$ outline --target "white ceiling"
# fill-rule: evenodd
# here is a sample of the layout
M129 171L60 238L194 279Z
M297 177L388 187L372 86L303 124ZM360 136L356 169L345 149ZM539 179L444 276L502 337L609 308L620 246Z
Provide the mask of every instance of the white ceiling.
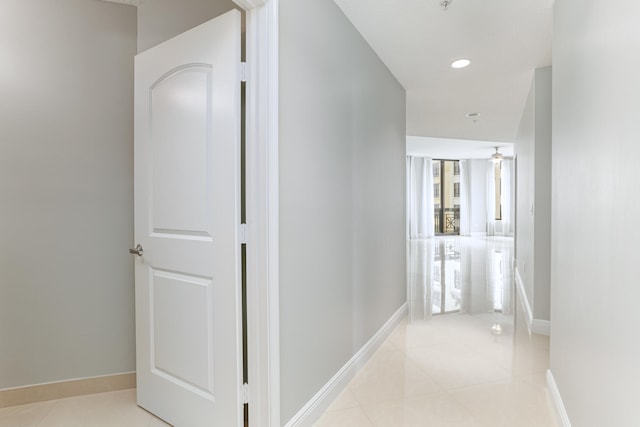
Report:
M406 140L406 151L408 155L429 157L439 159L489 159L495 151L495 147L499 147L499 152L505 156L510 157L514 154L513 144L501 142L499 142L437 138L408 136Z
M447 12L441 9L439 0L334 0L407 91L407 135L489 141L514 141L535 68L551 65L552 0L454 0ZM468 68L455 70L450 67L452 60L468 57L472 62ZM464 115L470 112L481 112L479 120L475 123Z
M146 0L103 0L105 1L115 3L125 4L135 6L139 6L139 2L140 3Z

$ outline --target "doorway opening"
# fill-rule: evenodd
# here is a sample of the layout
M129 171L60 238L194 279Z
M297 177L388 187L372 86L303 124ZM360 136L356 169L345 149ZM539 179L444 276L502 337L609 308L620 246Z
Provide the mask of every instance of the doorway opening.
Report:
M460 235L460 166L458 160L433 159L433 172L434 213L434 231L436 235Z

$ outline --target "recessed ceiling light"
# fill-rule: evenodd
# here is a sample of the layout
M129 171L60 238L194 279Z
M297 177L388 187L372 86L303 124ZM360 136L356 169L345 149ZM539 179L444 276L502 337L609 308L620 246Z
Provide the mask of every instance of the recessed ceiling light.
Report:
M469 63L472 62L468 59L459 59L453 62L452 61L451 67L457 69L464 68L471 64Z

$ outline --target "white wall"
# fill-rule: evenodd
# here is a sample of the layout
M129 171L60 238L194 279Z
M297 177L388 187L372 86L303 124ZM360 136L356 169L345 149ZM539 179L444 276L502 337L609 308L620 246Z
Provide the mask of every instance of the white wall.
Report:
M326 0L280 0L280 158L280 246L281 410L283 423L287 422L366 342L406 300L405 225L405 92L334 3Z
M239 9L232 0L144 0L139 3L137 20L138 36L138 52L141 52L226 12L234 8Z
M99 1L75 0L3 0L0 18L0 237L0 389L46 382L134 371L135 367L133 261L127 250L133 243L133 59L136 49L136 13L134 7Z
M515 149L517 157L517 237L516 242L517 266L534 319L549 321L550 317L550 244L551 228L550 224L551 190L551 66L535 70L530 92L526 102L516 139Z
M556 0L554 8L553 78L554 82L552 220L552 302L551 369L572 425L582 427L610 426L621 427L640 425L638 398L640 394L640 322L637 254L640 237L640 200L638 196L640 144L640 80L638 76L640 44L640 1L624 0L613 6L608 0Z

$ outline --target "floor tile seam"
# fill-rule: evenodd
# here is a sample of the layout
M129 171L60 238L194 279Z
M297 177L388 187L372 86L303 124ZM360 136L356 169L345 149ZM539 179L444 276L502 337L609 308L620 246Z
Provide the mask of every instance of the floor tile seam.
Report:
M475 408L471 407L471 405L465 403L465 400L462 399L453 394L450 393L452 398L459 404L464 407L472 414L474 418L480 421L485 417L477 413ZM537 415L541 415L538 403L530 406L532 406L533 411L532 413ZM547 415L553 416L553 407L547 405ZM517 410L518 415L522 414L522 410ZM537 408L533 409L534 405ZM481 423L484 425L484 422ZM526 414L530 415L529 413Z
M465 399L462 399L453 393L449 393L451 397L454 401L465 409L479 424L483 426L488 425L485 421L486 416L484 416L480 413L478 413L476 408L472 407L472 405L465 403ZM490 425L495 426L495 420L492 420ZM472 386L468 388L476 387ZM500 425L505 425L503 424L497 424Z
M486 356L477 344L473 344L463 343L463 345L467 348L470 353L474 353L476 356L480 356L483 359L489 359Z
M413 358L408 355L407 354L407 358L411 360L416 367L431 380L435 384L442 390L440 391L446 391L446 387L442 384L425 368Z
M36 423L35 427L46 427L47 425L45 421L50 417L53 410L57 405L56 403L52 403L46 410L46 411L45 415L41 417L37 424ZM59 400L61 399L56 399Z
M361 406L359 401L355 398L355 394L353 390L351 389L350 384L351 383L348 383L344 390L339 394L337 398L333 400L329 406L323 413L332 412L338 411L344 409L350 409L356 407ZM346 408L336 409L331 409L333 405L342 394L346 392L347 391L349 391L353 397L353 400L355 400L355 406L351 406Z
M505 361L500 362L496 361L496 354L491 354L485 350L477 350L477 354L481 357L478 357L486 362L495 364L509 372L508 366L514 366L514 362L515 356L513 351L508 359L508 362L503 362ZM505 363L510 364L505 367ZM505 352L507 351L509 350L505 350Z
M541 397L546 400L548 393L544 393L544 391L537 390L534 386L523 382L516 385L517 389L509 390L511 389L495 390L493 392L503 393L507 393L508 398L517 400L519 402L523 402L531 406L537 407L538 405L537 399ZM476 386L472 386L465 389L461 389L453 391L454 394L469 393L475 393L481 390L473 390ZM486 385L477 386L477 388L497 386L503 385L508 386L508 384L488 384ZM518 397L513 396L516 394L521 395L525 394L528 399L521 399L522 396Z
M422 399L430 397L437 397L448 396L447 390L440 390L438 391L430 392L425 394L406 396L402 398L393 398L383 399L378 401L362 404L361 406L365 412L368 407L376 407L382 404L389 403L405 403L415 401L419 401Z
M469 415L473 418L473 420L478 422L480 426L481 425L484 425L475 413L469 406L465 404L458 398L449 391L451 390L447 390L446 392L449 397L456 403L465 409Z
M365 416L367 420L368 420L371 425L371 426L376 427L376 424L372 418L363 406L360 406L361 413L362 412Z
M441 389L435 391L412 394L410 396L385 398L368 402L365 402L358 398L357 396L355 397L358 402L359 406L364 410L368 407L372 407L377 406L381 404L395 402L404 402L414 400L416 400L427 397L446 394L446 390L441 388Z
M457 352L456 356L461 357L465 359L472 360L480 360L496 367L503 370L508 373L509 372L492 359L484 356L476 350L470 350L466 352ZM414 356L407 354L407 357L411 359L413 362L423 365ZM436 354L437 360L441 361L447 357L443 354Z
M530 377L541 374L546 374L548 368L545 368L538 371L531 371L524 373L513 373L512 375L514 379L517 379L522 380L527 377ZM545 380L544 386L547 390L549 388L548 387Z
M326 410L322 413L321 418L317 421L319 421L323 418L328 415L339 415L340 413L344 413L358 409L360 409L363 413L364 411L363 407L359 404L358 405L351 407L338 409L336 410Z
M494 349L490 349L484 348L486 349L478 349L477 352L485 359L498 363L503 363L501 362L496 362L496 359L508 360L511 365L515 358L515 354L509 349L500 349L496 348Z
M512 378L511 372L508 368L504 367L501 363L495 361L494 359L484 355L480 352L476 353L480 356L479 359L490 364L494 367L502 371L507 375Z
M405 342L404 347L400 350L406 352L406 349L430 349L447 344L458 344L456 341L448 338L439 339L427 342L427 343L421 342L425 340L419 338L418 336L417 343L413 344Z
M358 406L362 407L363 405L361 401L362 400L358 398L358 394L351 386L351 382L353 382L353 379L347 386L347 387L351 392L353 396L353 398L356 402Z
M459 386L447 387L444 388L446 392L451 393L449 392L454 392L461 391L468 388L495 385L505 384L505 380L499 381L501 380L491 380L489 381L484 381L476 382L471 384L467 384Z
M29 404L19 405L12 407L3 408L3 409L24 407L39 408L52 401L42 401L44 402L31 403ZM38 427L44 419L50 412L52 408L52 404L48 404L44 415L38 416L39 420L34 425L34 427ZM20 417L25 412L17 412L13 412L5 418L9 420L11 419L15 419Z
M127 390L117 390L115 391L110 391L77 396L68 397L54 400L52 405L47 412L46 416L42 418L41 423L37 427L47 427L50 419L55 415L55 411L75 411L77 407L75 402L80 402L80 406L84 408L88 405L95 405L95 402L88 402L92 400L98 399L102 410L109 414L113 413L114 408L119 406L113 402L113 396Z

